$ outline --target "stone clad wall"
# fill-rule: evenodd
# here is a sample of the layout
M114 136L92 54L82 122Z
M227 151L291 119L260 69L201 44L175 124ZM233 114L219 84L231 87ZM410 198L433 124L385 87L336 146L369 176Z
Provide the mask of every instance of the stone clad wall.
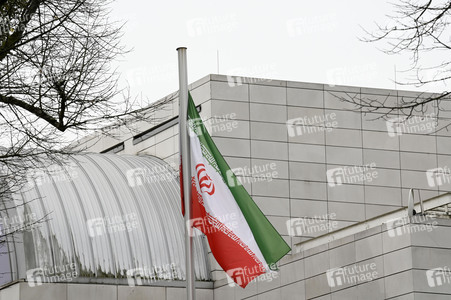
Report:
M435 132L451 122L451 112L441 111L437 120L437 108L432 105L425 107L424 113L414 112L415 117L402 124L402 114L389 114L384 118L383 111L366 113L347 102L340 100L359 99L383 102L390 105L423 96L419 93L403 91L327 85L220 75L209 75L190 85L192 95L197 105L201 104L201 115L208 123L213 139L231 167L237 173L241 172L240 183L244 185L263 212L291 246L314 237L381 215L407 205L409 188L419 189L422 198L427 199L451 190L451 145L450 132L445 129ZM125 149L119 153L156 155L177 166L179 157L178 124L135 145L131 136L123 136ZM167 108L157 113L152 124L139 123L137 132L146 130L178 114L178 103L176 98ZM211 257L213 278L217 280L225 279L224 273ZM95 151L106 149L114 144L108 140L103 143L101 149L96 146ZM449 111L451 102L443 100L440 107ZM317 256L316 264L320 264L321 257ZM310 280L315 286L315 275Z
M421 189L421 198L426 199L451 190L451 176L450 133L445 128L436 133L423 129L436 124L437 109L432 106L426 107L424 115L415 111L416 116L401 126L395 122L401 116L390 114L384 120L382 112L364 113L342 99L360 98L392 104L422 95L412 92L317 84L217 75L208 75L189 86L196 105L201 104L201 115L220 150L234 171L242 173L241 181L276 228L291 245L292 244L374 217L407 205L409 188ZM103 143L98 143L89 150L100 151L107 149L119 141L124 141L125 148L117 154L155 155L166 160L176 168L179 162L179 145L178 124L134 145L132 135L125 135L113 142L108 139ZM153 115L148 123L142 122L135 123L136 133L142 132L178 115L178 98L173 95L175 100ZM315 228L296 228L295 224L289 224L296 218L314 218ZM441 111L436 129L442 128L451 122L451 112ZM443 174L428 174L427 171L439 168ZM442 101L441 108L450 108L451 101Z
M421 224L413 224L409 226L417 226L417 230L411 230L412 234L408 233L407 229L400 235L392 232L385 225L377 227L346 237L334 241L285 258L281 261L280 272L270 278L263 278L251 283L244 289L238 287L231 287L227 284L226 280L215 282L214 300L229 299L281 299L286 300L321 299L363 299L367 300L394 299L410 300L425 299L447 299L451 293L451 273L436 276L428 275L432 269L441 268L446 271L450 269L451 245L450 239L443 238L451 233L451 220L439 220L432 230L422 230Z
M419 93L352 87L245 78L233 81L234 77L211 75L211 116L226 116L235 115L233 130L212 131L215 141L231 166L245 173L242 181L259 206L282 235L293 244L394 210L407 205L409 188L421 189L421 198L426 199L451 190L451 179L450 175L428 177L427 171L441 167L446 172L451 164L449 152L449 132L445 130L434 132L437 111L430 106L421 120L420 114L401 126L395 122L400 115L387 115L388 121L379 113L363 113L352 104L340 100L356 98L391 103L419 96ZM289 222L294 218L314 218L315 224L325 223L312 229L291 227ZM441 112L437 129L448 123L449 113ZM276 176L268 180L260 180L275 172ZM290 231L297 234L290 240ZM447 106L450 102L444 101L442 105Z
M19 282L0 290L0 299L11 300L33 300L37 299L54 300L75 300L79 299L88 300L142 300L146 299L161 300L179 300L186 299L186 293L185 288L179 287L157 287L143 286L133 287L117 285L87 284L51 283L35 287L29 287L27 283L23 282ZM213 289L198 289L196 291L197 300L209 300L213 299Z

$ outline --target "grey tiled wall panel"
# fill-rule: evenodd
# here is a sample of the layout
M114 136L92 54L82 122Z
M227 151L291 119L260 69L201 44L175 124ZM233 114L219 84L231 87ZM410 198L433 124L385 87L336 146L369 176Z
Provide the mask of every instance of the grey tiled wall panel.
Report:
M398 114L383 115L384 111L366 114L353 104L341 100L361 97L395 104L403 96L413 97L415 93L379 89L373 89L280 81L263 81L230 86L225 76L212 75L193 84L193 97L197 104L202 103L201 115L208 120L217 117L234 115L230 122L236 125L232 130L212 130L213 139L232 168L259 166L275 163L278 177L268 181L256 181L251 177L243 184L276 227L280 228L284 238L292 242L306 240L320 233L290 237L284 224L292 218L323 216L334 214L339 228L380 215L406 205L410 188L421 189L421 198L426 199L451 190L451 177L440 185L430 185L426 171L438 167L451 167L451 129L429 134L412 134L404 132L389 132L391 126L386 119L398 117ZM174 161L178 159L178 131L176 126L134 146L127 138L125 153L135 153L156 155L165 159ZM374 164L377 176L368 180L335 185L328 182L327 170ZM286 290L298 288L305 291L305 297L320 296L329 289L323 279L314 275L301 283L287 282ZM405 280L405 273L399 273L387 283L385 279L359 285L358 290L378 290L382 286L391 294L392 281ZM286 122L297 118L299 122L326 119L333 121L333 126L324 130L321 123L294 127ZM451 113L443 112L438 126L444 126L451 123ZM177 102L167 115L174 116L178 115ZM383 239L383 247L391 247L392 241ZM271 291L266 291L264 297L274 296ZM451 109L451 100L443 104ZM279 298L287 292L276 293ZM347 295L345 290L340 290L341 295Z

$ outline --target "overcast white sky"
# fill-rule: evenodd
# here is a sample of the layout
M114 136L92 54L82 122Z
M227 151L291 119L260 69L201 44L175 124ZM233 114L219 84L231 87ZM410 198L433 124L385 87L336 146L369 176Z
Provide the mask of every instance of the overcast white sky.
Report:
M188 81L192 82L210 73L218 73L217 62L217 51L219 51L219 74L249 76L298 81L386 88L394 88L394 65L400 71L409 67L409 56L389 56L378 50L383 44L365 43L358 40L365 35L360 26L374 30L374 20L383 23L389 20L384 16L391 13L392 7L383 0L307 1L203 1L143 1L117 0L113 5L113 18L127 20L123 40L124 44L132 49L118 65L123 79L129 82L132 94L141 94L152 100L156 100L178 89L177 60L176 47L183 46L188 47ZM399 72L396 77L400 80L406 75Z

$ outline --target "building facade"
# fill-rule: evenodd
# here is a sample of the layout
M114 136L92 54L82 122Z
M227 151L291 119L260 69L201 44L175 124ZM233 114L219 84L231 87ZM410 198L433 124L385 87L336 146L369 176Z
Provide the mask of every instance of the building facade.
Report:
M291 237L285 222L292 218L314 218L333 221L328 227L334 230L381 215L407 205L408 191L412 188L416 188L415 197L427 199L451 190L450 165L451 134L445 127L451 122L451 101L442 101L439 110L432 105L425 107L423 113L413 111L413 117L404 122L404 116L399 114L389 114L385 111L366 112L344 100L361 99L392 105L428 96L413 92L307 83L216 75L209 75L190 85L191 94L215 142L231 167L241 176L242 182L269 219L291 245L325 233L321 232L307 232L301 236ZM128 134L117 139L102 139L94 144L88 151L154 155L177 167L179 161L178 112L177 93L167 97L175 99L148 119L159 121L136 124L136 134Z
M208 259L213 287L201 286L201 299L447 299L451 293L451 272L448 265L451 257L451 224L448 213L449 196L447 192L451 190L451 138L446 126L451 123L451 100L443 100L439 106L427 105L420 111L402 111L378 110L370 112L357 106L353 102L383 103L387 106L398 106L405 102L429 96L415 92L330 85L219 75L209 75L189 85L189 89L202 118L214 141L239 180L233 183L244 185L262 211L291 247L292 252L280 261L280 272L261 277L244 289L232 285L210 253ZM90 136L80 141L78 148L88 152L156 156L177 170L179 162L178 99L176 92L161 100L162 108L148 115L148 120L132 122L133 130L115 129L107 136ZM136 286L136 294L120 295L121 285L87 285L88 289L107 289L114 299L146 299L142 291L153 289L156 299L183 299L183 292L169 294L164 286ZM411 189L416 203L424 199L423 210L418 203L414 210L419 213L412 218L407 208ZM11 288L29 290L28 284L21 282L2 290L1 294ZM75 288L66 284L65 289ZM412 114L407 120L404 114Z

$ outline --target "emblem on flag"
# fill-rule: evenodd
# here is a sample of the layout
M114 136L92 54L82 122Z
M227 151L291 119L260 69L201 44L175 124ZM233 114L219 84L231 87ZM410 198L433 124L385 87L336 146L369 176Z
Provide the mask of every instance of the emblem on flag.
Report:
M196 167L197 174L201 191L201 192L205 192L210 195L213 195L215 191L215 187L213 182L210 177L209 177L205 168L205 164L199 163Z

